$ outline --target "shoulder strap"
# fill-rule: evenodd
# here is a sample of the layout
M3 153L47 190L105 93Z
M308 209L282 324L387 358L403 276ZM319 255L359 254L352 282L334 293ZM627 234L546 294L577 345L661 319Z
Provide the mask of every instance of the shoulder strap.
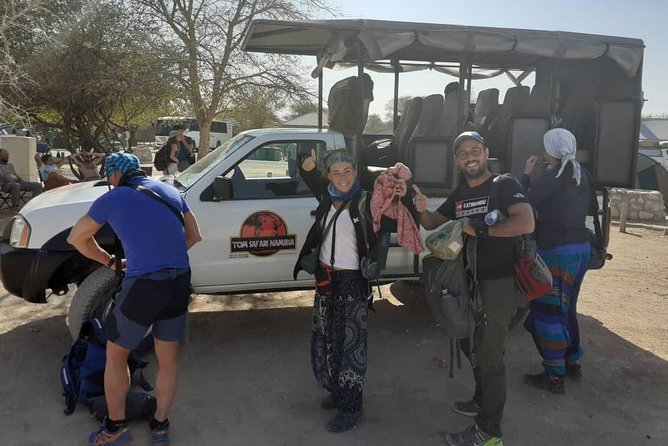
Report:
M359 216L361 224L365 248L367 251L367 255L369 255L368 251L369 249L369 243L366 220L365 221L366 216L366 212L367 192L362 190L360 197L358 201L358 206Z
M498 209L498 195L499 183L502 179L506 178L516 182L523 189L520 182L514 174L510 173L498 174L493 180L490 190L490 208L492 208L492 204L494 205L493 208Z
M336 228L334 225L343 210L349 207L350 201L346 201L338 208L333 216L330 220L327 226L323 232L323 242L326 235L330 228L332 228L332 243L330 261L330 265L333 266L335 262L335 244Z
M593 220L596 239L596 244L598 249L603 249L603 237L601 223L599 217L599 210L600 210L596 193L593 182L589 173L584 167L582 170L585 174L588 180L590 189L590 211L593 212Z
M164 204L175 216L184 227L185 225L184 218L182 212L170 203L159 194L152 190L144 186L138 185L129 184L124 186L126 186L137 191L141 192L147 196L155 200Z

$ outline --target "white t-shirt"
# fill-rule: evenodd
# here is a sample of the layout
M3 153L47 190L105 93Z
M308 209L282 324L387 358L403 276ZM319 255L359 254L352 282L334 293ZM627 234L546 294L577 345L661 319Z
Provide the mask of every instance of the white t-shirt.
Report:
M58 171L58 167L54 165L52 165L42 164L39 168L43 181L47 181L48 178L51 172L52 173Z
M334 225L336 228L335 247L334 251L335 255L334 267L340 269L359 270L359 260L357 248L357 240L354 226L350 216L349 210L345 209L339 215ZM321 247L319 260L326 265L330 265L332 241L332 235L334 231L333 226L328 232ZM336 212L336 208L332 205L325 221L326 228Z

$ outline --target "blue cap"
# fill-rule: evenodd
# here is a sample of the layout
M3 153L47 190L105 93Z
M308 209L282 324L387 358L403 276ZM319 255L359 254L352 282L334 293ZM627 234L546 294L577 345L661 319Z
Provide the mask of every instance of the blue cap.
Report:
M116 172L120 172L122 174L132 170L140 170L140 163L138 158L132 154L116 152L118 153L113 153L107 156L105 160L105 167L106 177L110 176Z
M457 152L456 151L460 143L467 139L471 139L475 140L479 142L484 146L485 146L484 140L481 135L477 132L473 131L466 131L457 136L453 143L453 152Z

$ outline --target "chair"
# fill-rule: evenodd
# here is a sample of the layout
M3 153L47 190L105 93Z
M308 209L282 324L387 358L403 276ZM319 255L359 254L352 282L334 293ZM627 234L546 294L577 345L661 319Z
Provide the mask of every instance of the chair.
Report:
M11 194L8 192L0 191L0 208L1 210L4 206L11 210ZM27 202L25 198L25 194L29 191L25 191L21 190L19 196L19 202L26 204Z
M10 208L10 202L9 204L10 194L5 192L0 191L0 210L4 207Z

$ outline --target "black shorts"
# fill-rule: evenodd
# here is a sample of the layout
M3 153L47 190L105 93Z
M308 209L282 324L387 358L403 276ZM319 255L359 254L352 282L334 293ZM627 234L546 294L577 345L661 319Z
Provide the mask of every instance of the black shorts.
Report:
M191 272L189 268L183 269L167 269L144 275L123 279L121 290L116 294L114 307L107 317L105 324L105 329L108 340L124 348L132 350L139 345L151 326L153 327L152 333L155 338L162 341L171 342L177 341L182 337L185 327L190 294L190 286Z

